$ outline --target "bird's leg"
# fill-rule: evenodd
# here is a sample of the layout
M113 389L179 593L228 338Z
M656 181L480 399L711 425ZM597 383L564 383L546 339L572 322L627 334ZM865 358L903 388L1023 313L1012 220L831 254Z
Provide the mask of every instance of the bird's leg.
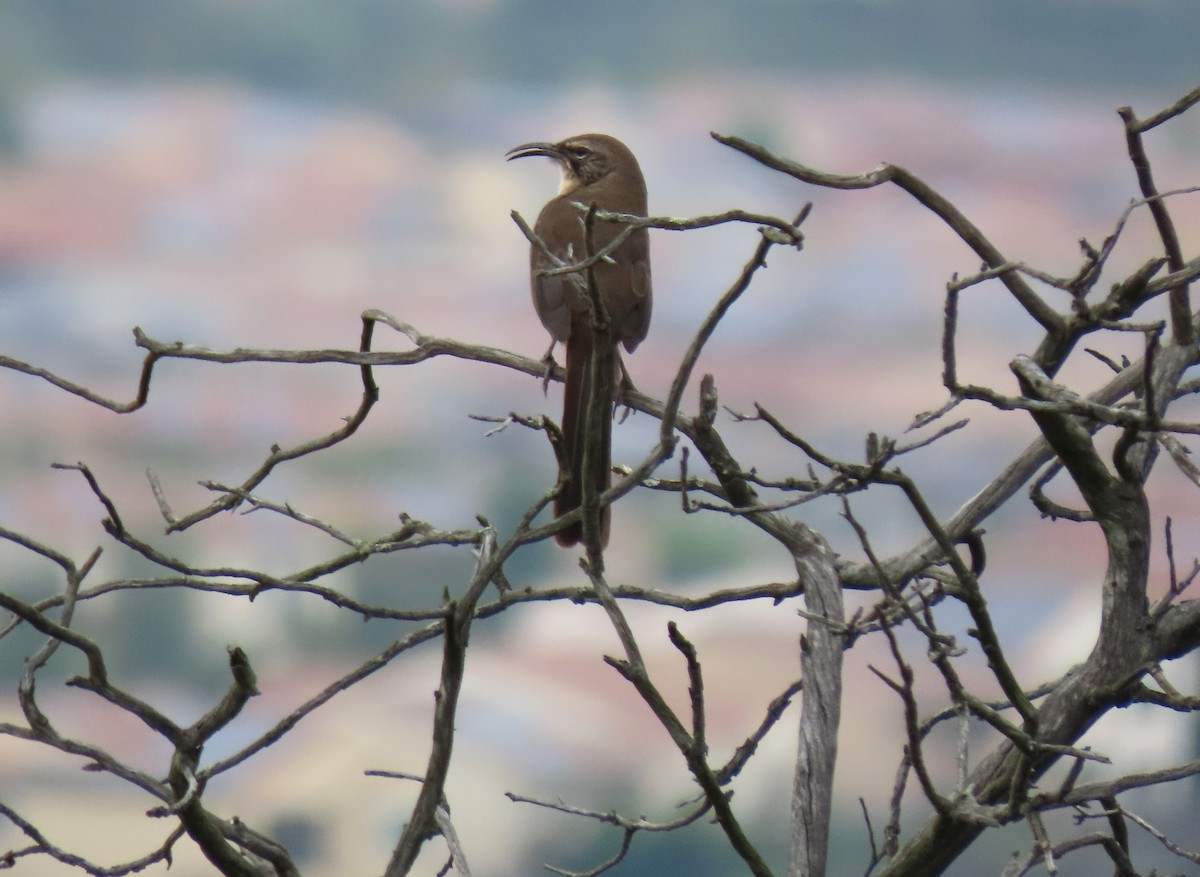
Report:
M548 394L548 387L554 370L557 365L556 361L553 356L554 350L558 342L552 338L551 342L546 352L541 359L541 361L545 367L542 380L544 396Z
M628 400L631 394L638 392L624 364L623 359L618 351L616 355L616 363L619 374L615 401L617 405L623 408L618 422L623 423L634 410Z

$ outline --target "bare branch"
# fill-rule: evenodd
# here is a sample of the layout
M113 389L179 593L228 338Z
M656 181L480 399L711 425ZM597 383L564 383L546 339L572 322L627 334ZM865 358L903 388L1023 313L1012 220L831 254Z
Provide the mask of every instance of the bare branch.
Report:
M1164 200L1159 197L1149 162L1140 135L1154 125L1147 126L1137 120L1131 108L1124 107L1117 111L1125 123L1127 149L1136 173L1143 197L1147 199L1149 209L1154 220L1172 273L1184 270L1184 262L1176 230ZM1181 282L1171 288L1169 295L1173 339L1176 344L1187 346L1195 343L1196 334L1187 282ZM1192 104L1180 102L1179 113Z
M974 224L943 196L910 172L898 166L885 164L873 171L859 175L840 175L825 173L776 156L761 146L742 139L713 133L712 138L743 153L764 165L802 181L826 188L841 189L863 189L891 183L907 192L936 215L966 243L991 268L995 269L1010 264ZM1062 331L1062 320L1015 271L1005 271L999 276L1012 295L1040 325L1050 333Z

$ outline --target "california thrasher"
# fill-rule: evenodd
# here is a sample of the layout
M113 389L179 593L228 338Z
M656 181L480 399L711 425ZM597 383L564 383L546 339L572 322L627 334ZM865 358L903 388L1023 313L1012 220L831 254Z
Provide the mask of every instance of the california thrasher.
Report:
M531 251L531 289L536 312L555 343L563 342L567 351L562 424L566 465L565 478L553 507L557 517L581 507L585 478L598 494L610 486L612 406L594 427L599 431L599 453L592 456L589 472L584 472L584 434L589 404L596 390L604 392L615 402L619 361L618 342L632 353L648 332L652 301L648 232L643 228L635 231L609 255L594 266L594 281L610 326L611 351L601 350L598 362L612 361L611 374L601 374L593 387L591 364L596 338L585 272L544 276L544 270L583 261L590 252L585 237L585 211L575 204L610 212L646 216L647 190L636 158L623 143L605 134L584 134L555 143L533 142L509 150L508 159L532 156L552 157L560 166L562 177L559 193L542 208L533 231L545 246L545 252L535 243ZM611 243L625 228L617 222L594 221L590 253L598 252ZM581 521L557 533L558 544L570 548L583 538ZM600 542L607 545L610 514L605 506L600 519Z

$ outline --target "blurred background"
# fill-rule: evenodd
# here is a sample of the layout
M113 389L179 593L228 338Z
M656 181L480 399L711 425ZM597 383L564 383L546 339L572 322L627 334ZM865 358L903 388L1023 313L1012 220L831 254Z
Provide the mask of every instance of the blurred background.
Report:
M558 185L549 162L503 162L512 145L598 130L621 137L640 158L655 215L690 216L738 208L788 217L812 200L804 252L779 252L719 328L695 374L714 373L723 404L743 413L759 402L827 452L858 460L868 431L900 437L916 415L944 402L939 349L945 282L979 267L961 241L901 191L821 192L769 171L710 140L709 131L741 135L816 169L859 174L885 161L904 165L958 204L1008 257L1064 277L1077 270L1081 237L1099 245L1137 191L1116 107L1153 114L1196 86L1195 5L1184 0L772 0L567 3L544 0L225 0L9 0L0 7L0 351L123 401L134 397L141 356L130 331L215 348L356 348L361 310L378 307L426 332L540 357L547 340L528 299L527 245L508 213L533 218ZM82 562L98 544L106 548L88 583L164 574L106 539L100 506L77 473L49 469L52 462L88 462L132 529L170 555L209 567L254 566L282 576L336 554L338 544L268 513L230 516L168 538L144 473L154 471L177 515L209 501L200 480L240 483L270 451L332 432L358 405L358 374L352 367L162 363L146 408L120 417L19 373L0 370L0 523ZM588 607L533 606L476 626L449 794L456 822L475 872L500 876L593 866L615 852L619 838L593 824L508 801L506 791L665 820L691 792L679 754L601 657L619 648L600 612ZM389 533L403 512L442 528L467 527L482 513L505 535L556 476L545 439L514 427L494 435L468 415L559 414L560 388L496 368L438 359L420 366L377 370L382 400L352 442L279 469L259 492L365 539ZM380 871L416 791L363 770L423 771L439 652L427 647L383 670L210 789L213 805L288 844L308 874ZM345 617L315 599L234 600L154 589L81 605L77 625L108 649L116 678L181 722L203 714L226 687L226 645L247 649L264 692L205 754L214 760L236 750L408 628ZM988 600L1025 683L1045 682L1085 657L1094 637L1103 544L1088 526L1045 522L1020 498L988 525ZM634 619L653 667L682 707L687 681L663 634L671 617L698 643L708 672L714 759L724 760L798 671L795 605L686 615L641 609ZM717 515L680 515L677 498L637 491L616 508L608 563L612 581L690 592L794 578L788 559L757 533ZM0 798L64 845L110 865L145 854L167 831L141 815L155 802L63 756L0 736ZM654 234L655 314L649 338L627 363L639 390L662 398L693 332L758 243L752 227ZM864 797L878 831L899 754L899 706L866 667L889 659L867 641L850 654L833 875L862 874L870 848L856 798ZM904 462L940 513L950 514L1034 436L1025 415L973 409L971 426ZM380 605L425 606L461 589L473 562L466 550L374 559L324 583ZM959 350L960 378L1011 390L1007 361L1037 344L1036 327L993 285L965 296ZM170 754L144 729L83 693L53 684L81 669L65 652L43 675L41 703L60 730L88 738L157 776ZM738 810L774 865L783 867L795 715L788 715L737 787ZM1089 741L1132 771L1192 755L1192 725L1130 710L1099 725ZM616 874L737 874L739 867L711 825L641 839ZM1160 190L1200 184L1200 118L1193 112L1147 138ZM739 460L768 476L804 476L806 462L755 424L719 423ZM0 547L0 587L32 600L62 591L57 567L7 542ZM881 554L911 545L920 529L894 495L855 500ZM508 570L515 585L582 584L576 554L541 545L517 555ZM1166 469L1155 481L1157 516L1171 515L1181 564L1200 552L1194 499ZM21 631L0 641L0 721L19 721L15 682L37 639ZM1102 288L1159 251L1146 216L1134 214ZM952 873L993 873L1030 839L1013 832L990 838ZM633 464L653 445L657 423L636 415L615 429L615 460ZM833 504L800 512L843 552L858 548ZM1158 791L1152 811L1184 844L1200 840L1169 817L1195 790ZM1105 381L1105 367L1083 357L1063 375L1081 393ZM1194 200L1175 207L1186 254L1195 253ZM1138 356L1138 337L1097 339L1107 356ZM171 874L212 873L183 843ZM17 875L66 873L44 860L20 860ZM383 330L376 347L407 349L406 339ZM17 832L0 824L0 849L22 845ZM946 702L931 683L929 707Z

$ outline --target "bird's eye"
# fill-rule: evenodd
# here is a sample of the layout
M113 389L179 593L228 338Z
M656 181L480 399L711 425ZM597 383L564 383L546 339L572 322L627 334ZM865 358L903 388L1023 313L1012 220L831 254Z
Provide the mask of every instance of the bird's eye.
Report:
M589 156L591 151L586 146L579 145L571 147L571 152L574 157L581 160Z

